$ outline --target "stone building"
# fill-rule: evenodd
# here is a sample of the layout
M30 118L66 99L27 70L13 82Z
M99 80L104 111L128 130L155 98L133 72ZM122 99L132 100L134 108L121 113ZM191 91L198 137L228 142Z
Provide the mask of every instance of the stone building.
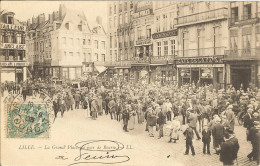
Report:
M1 47L0 54L0 58L1 82L10 81L17 83L19 83L26 80L27 79L27 75L29 63L28 63L25 51L26 49L25 41L26 29L27 27L23 25L14 17L15 13L14 12L10 12L6 10L2 10L0 14L0 23L1 21L0 28L1 28L0 35L0 41Z

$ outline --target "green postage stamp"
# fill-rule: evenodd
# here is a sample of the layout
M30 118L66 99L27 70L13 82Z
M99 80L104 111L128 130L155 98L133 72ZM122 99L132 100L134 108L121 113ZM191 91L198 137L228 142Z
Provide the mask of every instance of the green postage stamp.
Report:
M6 108L7 114L7 138L49 138L49 124L50 126L48 108L46 104L36 104L30 103L28 104L17 104L15 105L11 104L7 104L7 110Z

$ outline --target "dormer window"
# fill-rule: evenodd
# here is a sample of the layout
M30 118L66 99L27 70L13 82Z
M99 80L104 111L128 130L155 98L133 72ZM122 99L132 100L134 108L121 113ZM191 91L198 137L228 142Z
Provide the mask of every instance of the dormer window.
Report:
M7 24L14 24L14 20L13 16L7 16Z
M81 32L82 30L82 25L78 25L78 28Z

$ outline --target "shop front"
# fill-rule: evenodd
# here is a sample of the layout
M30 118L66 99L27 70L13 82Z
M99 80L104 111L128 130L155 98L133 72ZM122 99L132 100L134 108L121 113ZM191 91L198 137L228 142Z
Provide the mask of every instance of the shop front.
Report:
M198 86L213 84L214 88L220 89L225 87L225 65L223 62L223 57L199 57L197 58L179 58L176 62L178 76L177 81L178 79L178 85L191 84L193 83Z
M28 69L26 68L30 65L29 64L28 62L0 62L1 72L1 82L5 82L6 81L20 83L26 80L27 79L27 75Z
M227 64L228 71L227 69L228 81L227 79L228 84L232 85L235 89L240 89L241 87L244 91L245 90L250 87L250 88L259 87L259 63L258 61L248 60L249 61L244 60L242 61L227 61L228 65Z
M176 68L175 70L174 65L165 65L151 64L150 68L151 70L150 78L151 82L156 83L156 82L162 84L173 84L176 80Z

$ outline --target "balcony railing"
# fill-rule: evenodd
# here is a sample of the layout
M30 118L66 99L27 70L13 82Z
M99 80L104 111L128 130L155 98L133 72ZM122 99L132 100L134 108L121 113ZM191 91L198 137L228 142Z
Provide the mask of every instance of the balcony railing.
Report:
M227 58L232 59L259 59L260 57L260 48L248 48L246 49L237 49L229 50L225 50L225 54L227 55Z
M206 22L212 20L223 19L228 17L228 9L226 8L221 8L219 9L213 10L199 13L191 15L190 15L179 17L176 19L177 23L176 21L177 26L183 26L196 23L202 22Z
M205 48L195 49L179 50L178 53L178 57L189 57L206 56L223 55L225 54L225 47L212 47L210 48Z
M176 56L177 55L169 55L165 56L152 56L151 59L151 63L154 64L162 64L173 63L174 59Z

